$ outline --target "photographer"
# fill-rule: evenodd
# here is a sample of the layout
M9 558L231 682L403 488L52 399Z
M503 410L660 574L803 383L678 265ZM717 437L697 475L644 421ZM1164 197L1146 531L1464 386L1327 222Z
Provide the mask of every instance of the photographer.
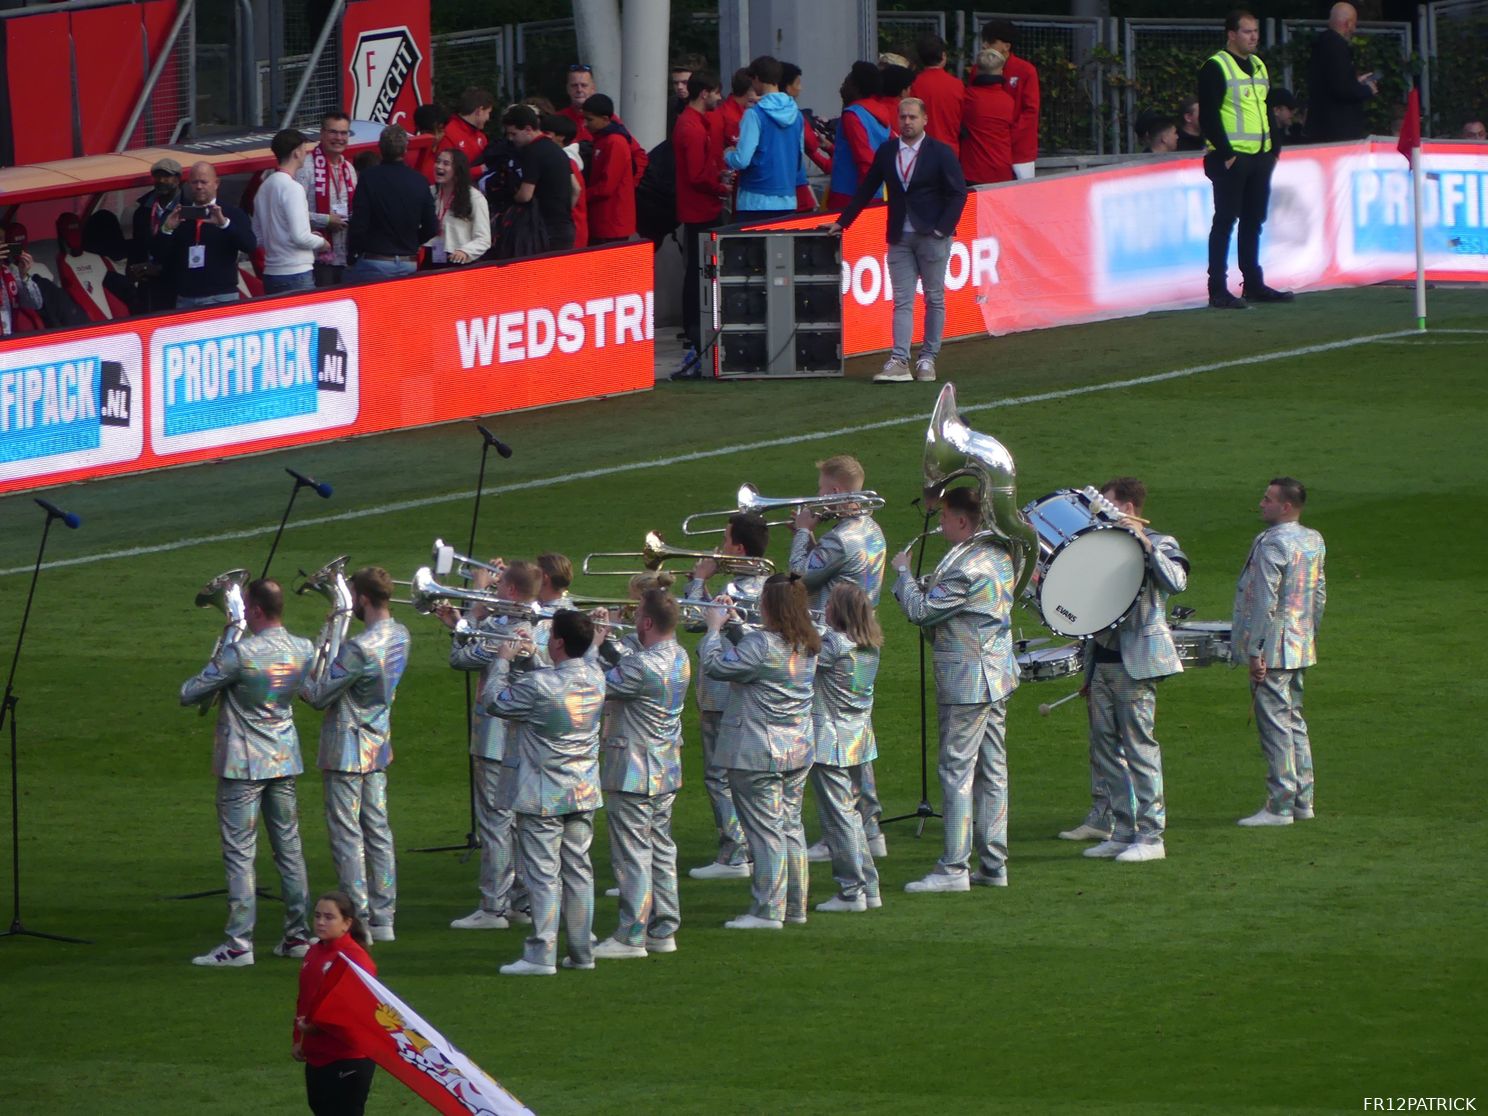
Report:
M9 244L0 239L0 336L9 336L21 329L29 332L43 327L38 313L42 307L42 296L31 271L33 260L29 253L23 250L12 254Z
M218 202L218 174L210 163L198 162L190 168L186 203L167 215L152 243L152 254L159 261L177 297L176 306L183 309L238 301L238 253L251 253L257 245L249 217L240 209Z

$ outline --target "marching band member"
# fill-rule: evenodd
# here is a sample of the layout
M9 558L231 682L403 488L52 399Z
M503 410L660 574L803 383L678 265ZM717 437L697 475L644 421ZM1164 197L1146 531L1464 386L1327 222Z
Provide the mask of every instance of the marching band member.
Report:
M805 923L808 877L801 809L804 787L815 749L811 710L816 660L822 641L810 619L804 585L795 574L775 574L766 580L758 602L761 627L748 632L731 648L720 635L727 618L724 609L710 611L699 653L703 671L712 678L732 683L720 725L715 760L728 770L732 797L753 858L752 904L749 912L724 924L729 929L782 929L784 921ZM720 603L731 603L727 596L719 596Z
M480 881L481 905L475 912L451 922L451 928L466 930L505 929L513 922L526 922L528 918L514 907L524 884L517 873L513 813L500 805L498 791L509 734L506 722L488 713L483 703L478 702L474 713L470 753L473 758L476 818L481 854ZM530 562L513 562L504 566L496 582L499 598L516 603L533 603L541 581L538 568ZM483 690L497 671L497 648L475 639L451 647L450 664L456 670L480 671ZM477 633L503 633L513 637L513 646L534 636L531 622L507 616L478 617ZM440 608L437 613L451 628L459 619L454 609ZM483 580L479 570L473 584L480 586Z
M299 832L294 777L304 770L291 708L315 650L309 640L289 634L282 625L283 592L276 580L260 579L246 586L245 617L249 635L223 646L201 673L182 684L180 702L187 707L220 691L221 699L215 730L214 771L218 778L216 801L227 881L228 913L225 943L192 960L197 966L236 967L253 965L252 938L256 914L256 826L261 808L281 883L285 913L283 938L273 951L277 956L303 957L311 944L307 923L308 885Z
M593 874L589 852L593 834L593 814L602 804L598 766L599 733L605 686L603 672L589 653L599 633L586 615L565 608L552 617L549 650L553 668L510 674L518 649L511 643L502 644L480 699L490 715L520 724L502 761L507 769L501 783L501 806L516 814L517 839L532 905L532 930L521 958L500 968L505 975L555 975L560 909L568 939L563 968L592 970Z
M1304 484L1288 476L1271 480L1258 507L1267 528L1255 538L1237 586L1232 623L1232 645L1235 661L1248 663L1261 749L1267 761L1267 801L1260 811L1239 821L1245 827L1287 825L1314 817L1314 779L1310 741L1303 713L1304 670L1316 663L1316 635L1326 604L1325 545L1320 533L1299 523L1306 497Z
M405 669L411 638L406 627L391 617L389 606L393 585L389 572L379 567L364 567L351 577L355 618L364 623L364 632L342 643L334 661L306 681L300 694L313 708L330 711L322 723L318 761L322 774L326 818L333 858L342 890L352 899L358 919L368 927L373 941L393 941L396 904L396 862L387 806L387 767L392 761L390 714L397 687Z
M878 606L885 573L886 541L882 530L868 513L842 514L818 542L813 532L822 519L803 506L795 514L789 569L803 577L808 592L815 594L811 607L824 611L832 587L843 582L858 584L867 594L871 605ZM886 857L886 839L879 828L882 809L876 790L876 779L871 761L856 766L853 783L873 856ZM824 498L864 490L865 470L855 457L843 454L816 463L818 474L818 494ZM825 840L813 845L807 854L814 860L831 859Z
M939 733L939 773L945 813L944 852L935 869L922 879L906 884L906 892L965 892L973 882L985 886L1006 886L1008 800L1005 737L1006 700L1018 683L1010 626L1015 576L1013 560L1007 550L992 540L961 548L978 531L982 511L972 488L949 488L941 498L940 523L945 540L955 548L936 568L926 593L911 575L908 549L892 559L899 575L893 591L909 621L925 629L933 645ZM973 855L978 863L969 874Z
M547 552L538 556L536 564L540 573L540 584L537 594L537 604L548 612L574 608L569 590L573 579L573 569L571 561L565 555L555 552ZM535 658L538 666L552 665L546 653L551 623L546 619L537 622L534 634Z
M1083 851L1086 857L1132 862L1164 859L1165 806L1160 746L1154 732L1157 682L1183 670L1166 620L1167 598L1186 589L1189 563L1175 538L1147 530L1140 519L1147 489L1137 477L1118 477L1103 485L1100 493L1123 513L1145 551L1145 580L1135 605L1116 629L1107 629L1085 642L1083 691L1089 702L1089 741L1093 806L1083 825L1059 835L1072 841L1102 835L1100 843Z
M853 769L872 761L878 751L870 718L883 635L867 593L854 583L840 582L833 587L825 605L826 630L817 662L813 706L816 756L809 775L821 809L824 832L839 893L815 908L825 912L858 912L881 906L878 875L868 844L854 786Z
M712 862L689 870L689 877L697 879L748 878L750 854L733 802L727 767L717 761L719 726L729 697L730 683L709 677L701 668L697 673L697 698L704 767L704 783L713 812L718 839L718 854ZM734 556L763 557L768 547L769 529L763 517L756 513L735 513L725 525L721 554ZM706 583L717 570L717 563L705 558L695 564L684 595L687 600L711 600ZM739 575L732 580L725 594L735 600L758 598L766 579L756 575ZM736 643L743 628L730 624L723 629L725 637Z
M689 656L675 638L679 612L677 601L661 587L645 591L637 609L635 638L640 649L622 656L605 676L606 712L600 740L600 780L605 799L613 868L619 884L619 921L615 933L594 947L595 959L642 958L649 952L674 952L675 934L680 924L676 848L671 831L672 807L682 782L680 721L691 675Z

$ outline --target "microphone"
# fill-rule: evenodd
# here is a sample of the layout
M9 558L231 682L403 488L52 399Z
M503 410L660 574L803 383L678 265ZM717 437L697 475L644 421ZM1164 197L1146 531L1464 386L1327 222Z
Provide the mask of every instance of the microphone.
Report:
M49 519L60 519L70 529L77 529L81 524L81 518L76 514L64 511L51 502L41 498L34 498L34 502L48 513Z
M477 428L482 434L487 445L492 446L502 458L510 458L513 454L512 448L498 438L485 426L477 424Z
M325 482L320 482L293 469L288 468L284 470L297 481L297 487L308 487L314 489L321 498L329 498L333 492L332 486Z

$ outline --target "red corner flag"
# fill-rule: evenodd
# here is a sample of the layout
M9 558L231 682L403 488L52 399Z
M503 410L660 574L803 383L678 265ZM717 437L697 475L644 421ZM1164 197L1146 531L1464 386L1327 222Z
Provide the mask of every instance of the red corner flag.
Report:
M1421 139L1419 94L1416 88L1412 87L1409 93L1397 146L1401 154L1411 161L1413 157L1412 153L1420 147Z

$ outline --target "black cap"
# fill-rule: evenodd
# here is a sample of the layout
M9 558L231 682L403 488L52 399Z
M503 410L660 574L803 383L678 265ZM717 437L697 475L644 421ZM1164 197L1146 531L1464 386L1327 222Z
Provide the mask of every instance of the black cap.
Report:
M1272 87L1268 93L1267 102L1269 107L1280 107L1295 110L1298 106L1297 101L1291 91L1283 87Z

